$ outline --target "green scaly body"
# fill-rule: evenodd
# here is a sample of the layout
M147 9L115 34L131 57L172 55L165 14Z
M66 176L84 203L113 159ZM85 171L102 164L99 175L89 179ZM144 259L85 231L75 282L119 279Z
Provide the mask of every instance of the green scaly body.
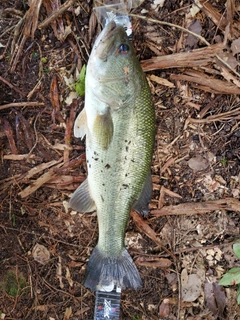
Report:
M98 243L89 260L85 285L94 290L100 285L107 285L112 282L122 287L130 287L137 288L142 284L134 263L124 247L124 238L126 226L132 207L145 216L147 212L147 207L151 197L151 188L150 169L154 144L155 122L154 109L149 88L144 74L123 28L112 23L104 29L97 40L90 57L87 69L86 82L85 109L78 117L75 124L75 136L82 136L86 133L86 153L88 169L88 179L76 191L70 200L70 206L79 211L88 211L97 210L99 233Z

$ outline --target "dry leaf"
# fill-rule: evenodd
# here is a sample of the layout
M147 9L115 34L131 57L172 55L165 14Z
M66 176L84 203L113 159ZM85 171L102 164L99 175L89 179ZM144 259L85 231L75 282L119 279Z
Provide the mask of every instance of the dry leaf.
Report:
M194 301L200 296L201 292L201 281L197 275L198 274L190 274L188 277L188 278L187 282L185 286L182 286L182 297L183 301L188 302L190 302Z
M169 299L164 299L159 308L159 315L161 318L168 317L170 312L169 301Z
M125 242L128 248L132 248L137 250L142 249L143 245L142 247L143 240L144 242L142 235L140 233L132 232L127 232L125 236Z
M200 10L200 8L196 5L194 3L190 9L190 13L193 18Z
M192 157L188 162L189 167L195 172L201 171L206 169L208 166L208 162L203 156L199 155L195 156L197 157Z
M181 273L181 285L183 289L187 284L188 280L188 273L186 268L184 268Z
M233 56L238 53L240 52L240 38L233 40L231 46L231 48Z
M201 24L199 20L195 20L195 22L193 22L189 28L189 30L199 35L201 35L201 33L202 29ZM197 44L199 40L199 39L194 36L195 35L189 34L188 35L186 39L186 45L191 47L195 47Z
M67 97L66 96L65 102L67 105L71 105L73 101L73 100L78 98L78 93L77 95L76 91L71 91Z
M220 183L213 179L212 178L208 173L203 180L203 184L210 192L214 192L216 190L221 187Z
M218 56L234 69L238 66L238 62L237 60L231 52L220 52L218 55Z
M150 80L155 82L161 85L162 85L172 88L176 86L171 82L166 79L153 75L150 75L149 78Z
M204 290L205 302L207 307L214 315L217 314L217 310L218 311L214 295L213 286L213 284L208 282L205 282L204 286Z
M205 303L208 308L214 315L219 315L217 316L223 317L223 312L226 305L226 297L224 287L220 286L215 282L212 283L206 282L204 286Z
M66 267L66 278L71 288L73 285L73 281L71 277L70 271L68 267Z
M33 257L35 261L39 262L40 264L44 265L48 263L50 258L50 253L47 248L42 245L38 244L36 244L33 249L32 252Z
M224 309L226 305L226 300L225 289L221 286L218 285L218 283L214 282L213 285L214 294L218 309L218 314L220 317L224 317L223 316Z
M69 320L72 315L72 308L70 307L65 309L67 310L65 311L63 320Z
M135 265L144 266L155 268L167 268L171 266L172 262L168 259L164 258L153 257L149 257L141 256L143 257L138 257L135 262L137 264Z

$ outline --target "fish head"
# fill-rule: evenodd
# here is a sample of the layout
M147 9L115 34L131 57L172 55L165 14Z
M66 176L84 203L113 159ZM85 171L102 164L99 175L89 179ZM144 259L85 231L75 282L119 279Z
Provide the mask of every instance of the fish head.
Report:
M136 56L131 42L122 26L118 25L112 20L103 30L98 37L95 43L90 56L87 69L87 85L91 87L91 90L100 100L105 102L114 107L119 107L133 99L141 88L142 74L141 68Z

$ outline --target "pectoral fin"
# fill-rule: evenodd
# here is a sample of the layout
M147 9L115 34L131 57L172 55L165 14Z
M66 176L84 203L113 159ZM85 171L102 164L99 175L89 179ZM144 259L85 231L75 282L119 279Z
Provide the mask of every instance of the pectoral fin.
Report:
M75 137L83 139L87 132L87 118L85 108L84 108L77 117L74 124L74 135Z
M73 209L79 212L91 212L95 210L96 210L96 208L95 203L90 194L88 183L88 182L87 178L76 190L73 194L69 202L69 206Z
M110 113L110 109L108 108L104 114L97 114L97 115L94 122L94 134L98 142L99 146L103 148L104 149L108 149L108 147L112 139L113 133L113 123L112 118Z
M151 172L149 172L146 179L144 186L138 200L134 203L133 208L135 210L140 214L145 217L148 213L148 205L151 200L152 196L152 187Z

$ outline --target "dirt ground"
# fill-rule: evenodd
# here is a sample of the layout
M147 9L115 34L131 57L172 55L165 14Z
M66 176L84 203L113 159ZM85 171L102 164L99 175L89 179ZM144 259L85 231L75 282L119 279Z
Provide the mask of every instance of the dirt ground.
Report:
M240 265L232 249L233 244L240 242L240 204L239 200L240 186L240 98L240 2L231 0L189 1L143 1L141 6L131 10L131 14L145 17L132 16L134 47L150 84L156 112L156 141L152 167L153 195L149 215L145 220L132 211L126 233L127 245L143 280L143 288L137 292L127 289L122 292L121 319L185 319L189 320L212 319L240 320L240 311L237 301L237 285L222 287L217 283L229 269ZM87 63L89 54L100 27L92 10L92 1L49 1L2 0L0 4L0 261L0 319L28 320L93 319L95 294L83 286L86 262L98 238L96 214L79 214L68 208L69 197L86 177L85 142L72 136L74 119L84 106L84 97L77 96L74 87L83 65Z

